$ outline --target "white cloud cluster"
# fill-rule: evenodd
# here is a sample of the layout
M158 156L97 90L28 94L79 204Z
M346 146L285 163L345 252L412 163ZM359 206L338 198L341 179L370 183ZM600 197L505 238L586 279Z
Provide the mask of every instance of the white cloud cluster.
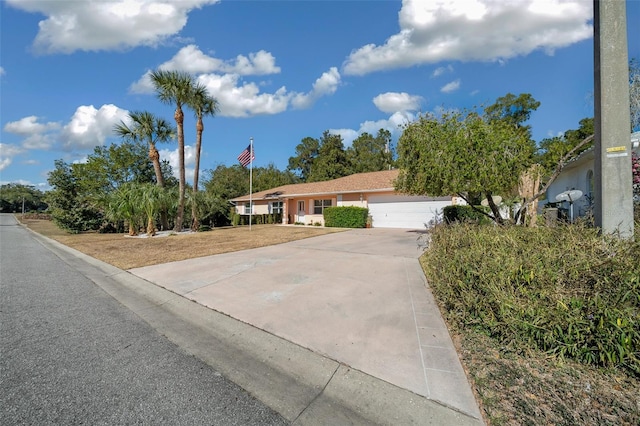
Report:
M186 25L189 12L207 5L216 3L220 0L113 0L53 1L27 0L7 0L8 4L16 8L30 12L43 14L47 17L39 23L39 31L34 42L35 51L46 53L71 53L78 50L91 51L121 49L143 45L154 46L178 32Z
M112 104L106 104L97 109L92 105L78 107L71 120L63 129L60 136L63 148L68 150L77 149L89 149L104 144L106 138L113 135L113 126L128 118L128 111L120 108Z
M311 90L306 93L290 92L283 86L271 93L261 93L258 83L243 80L244 76L276 74L281 71L271 53L263 50L245 56L240 54L232 60L224 61L204 53L194 44L182 48L168 61L160 65L158 69L182 71L197 75L198 81L207 87L209 93L217 99L220 106L219 115L230 117L246 117L255 115L276 114L285 111L291 106L295 108L308 108L321 97L335 93L342 77L335 66L331 68L320 76L314 83ZM150 79L149 71L129 87L130 93L148 94L153 93L154 89Z
M55 140L54 135L61 127L60 123L54 122L49 122L43 123L39 122L39 118L35 116L28 116L17 121L5 123L4 131L22 136L24 139L21 146L26 149L49 149L54 144Z
M396 92L388 92L374 97L373 102L376 107L381 111L387 113L393 113L401 111L413 111L418 110L423 99L422 97L409 94L405 92L398 93Z
M25 151L22 148L11 144L0 143L0 171L4 170L7 167L12 163L14 156L21 154Z
M416 113L424 99L419 96L409 94L405 92L388 92L378 95L373 98L373 103L380 111L391 114L388 118L374 121L368 120L361 123L358 130L342 128L343 129L329 129L329 133L341 135L344 142L345 146L350 146L357 137L365 132L375 136L380 129L388 130L394 138L398 137L402 130L403 126L416 119Z
M388 38L383 45L368 44L352 52L343 64L345 75L363 75L376 71L450 60L471 61L475 60L484 61L502 60L521 55L525 55L535 50L542 49L551 54L556 49L590 38L593 32L590 22L592 18L592 2L580 0L520 0L516 1L494 0L404 0L399 15L400 32Z

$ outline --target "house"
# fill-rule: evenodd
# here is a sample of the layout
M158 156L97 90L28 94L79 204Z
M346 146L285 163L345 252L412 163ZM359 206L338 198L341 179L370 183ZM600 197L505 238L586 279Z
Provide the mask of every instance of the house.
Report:
M566 165L558 177L550 186L547 191L547 203L556 203L556 196L562 192L575 189L579 190L583 193L582 197L573 203L574 218L586 215L590 210L594 194L594 183L595 151L593 147L579 155ZM640 132L631 133L631 151L640 154ZM565 201L561 203L557 206L569 210L569 203Z
M394 191L394 182L398 175L398 170L383 171L355 174L328 181L286 185L232 199L237 214L248 215L282 214L282 224L319 224L324 225L323 210L328 207L339 206L355 206L368 208L374 228L398 228L421 229L441 212L442 208L453 203L452 197L433 197L404 195Z

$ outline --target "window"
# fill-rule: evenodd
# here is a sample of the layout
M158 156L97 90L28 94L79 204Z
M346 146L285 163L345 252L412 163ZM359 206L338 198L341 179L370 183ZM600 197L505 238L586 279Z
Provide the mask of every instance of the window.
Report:
M332 205L332 200L330 199L326 199L322 200L314 200L314 214L323 214L323 212L324 208L331 207Z
M244 206L244 214L251 214L251 203L247 202Z
M283 202L281 201L278 201L270 203L270 213L275 214L282 214L283 210Z

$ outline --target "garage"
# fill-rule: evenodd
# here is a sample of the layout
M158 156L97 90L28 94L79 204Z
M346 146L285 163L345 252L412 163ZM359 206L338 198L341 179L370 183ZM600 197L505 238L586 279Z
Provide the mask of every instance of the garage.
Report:
M368 201L369 214L372 216L374 228L393 228L424 229L425 224L435 219L437 215L441 215L444 207L452 204L450 197L439 197L439 198L420 196L392 195L369 195Z

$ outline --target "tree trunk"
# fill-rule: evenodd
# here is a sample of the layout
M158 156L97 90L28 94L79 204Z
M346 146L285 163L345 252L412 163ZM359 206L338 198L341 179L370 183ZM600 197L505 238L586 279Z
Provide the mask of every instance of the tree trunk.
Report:
M148 219L147 226L147 236L150 237L154 236L156 235L155 228L155 223L153 217L149 217Z
M153 164L154 170L156 177L156 183L158 187L163 188L165 187L165 184L162 172L159 153L155 145L152 141L149 141L149 157ZM161 209L160 213L160 217L162 230L167 230L169 226L168 223L168 218L166 209Z
M178 104L174 115L176 123L178 138L179 169L179 196L177 214L174 229L177 232L182 231L184 216L185 192L186 183L184 149L185 148L183 123L184 117L182 109L180 104Z
M199 220L197 216L197 198L199 178L200 155L201 151L202 135L204 128L202 118L198 117L196 129L197 130L196 137L195 163L193 185L192 215L192 221L191 228L193 231L197 231L199 227Z

